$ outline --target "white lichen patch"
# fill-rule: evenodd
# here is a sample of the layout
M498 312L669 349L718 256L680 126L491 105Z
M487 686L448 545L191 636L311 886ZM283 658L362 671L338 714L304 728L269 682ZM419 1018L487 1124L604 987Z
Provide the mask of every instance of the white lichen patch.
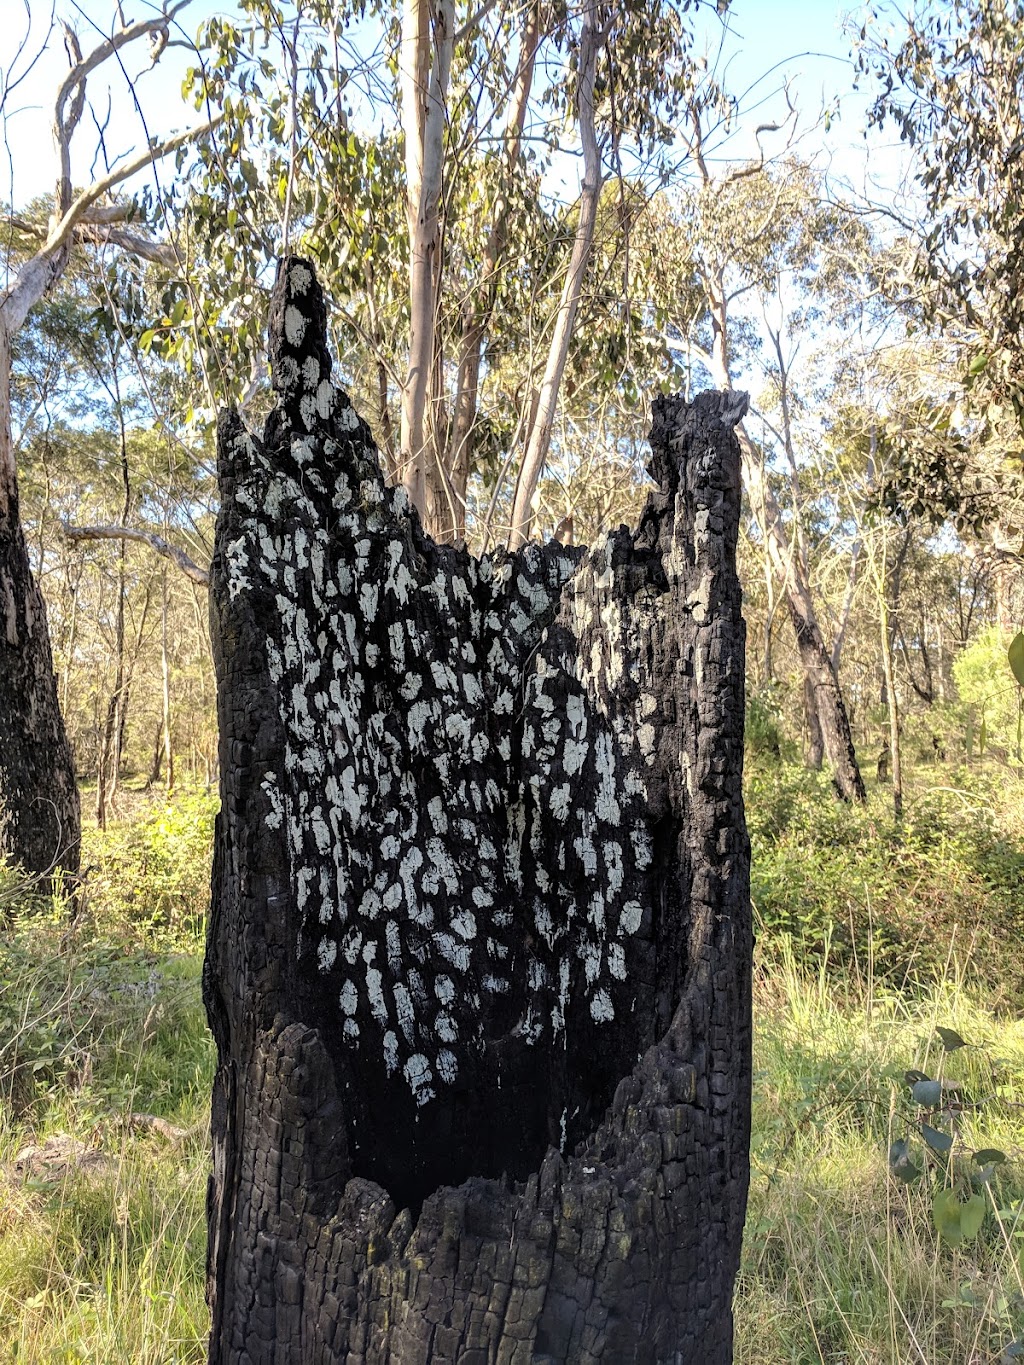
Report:
M444 1082L450 1085L454 1083L458 1074L458 1062L454 1053L447 1049L443 1049L438 1054L436 1060L439 1075Z
M301 346L308 325L306 317L300 309L293 305L286 305L284 316L285 337L289 345L295 348Z
M611 1022L614 1018L614 1008L610 997L607 991L600 989L592 997L590 1003L590 1013L595 1022L602 1023Z
M642 908L636 900L629 900L622 907L619 920L619 929L621 933L631 936L637 933L642 921Z
M434 1097L435 1093L431 1086L433 1078L433 1073L427 1058L422 1053L414 1053L407 1060L403 1068L403 1072L418 1106L422 1106Z
M300 263L292 264L289 271L288 284L292 294L305 295L313 281L313 275L308 267Z

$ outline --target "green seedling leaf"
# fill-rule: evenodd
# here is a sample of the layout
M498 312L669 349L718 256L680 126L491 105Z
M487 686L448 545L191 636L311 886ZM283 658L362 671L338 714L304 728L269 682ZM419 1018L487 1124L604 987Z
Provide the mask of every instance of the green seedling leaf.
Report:
M975 1238L980 1230L984 1220L986 1209L986 1201L984 1195L974 1193L960 1209L960 1226L962 1235L969 1239Z
M993 1165L1003 1164L1007 1159L1005 1153L997 1149L982 1149L972 1153L972 1160L980 1166Z
M952 1136L933 1128L925 1122L921 1126L922 1135L926 1143L932 1150L944 1155L949 1153L953 1144Z
M984 353L980 353L974 357L970 363L968 371L969 375L976 376L982 373L986 368L989 362L989 356Z
M941 1189L935 1193L933 1200L933 1222L940 1237L952 1245L957 1245L962 1238L961 1221L961 1207L955 1194L951 1190Z
M946 1052L953 1052L968 1045L964 1039L954 1030L940 1026L936 1026L936 1031L941 1041Z
M1019 685L1024 686L1024 632L1018 632L1010 644L1008 650L1008 659L1009 665L1015 679Z
M889 1160L890 1168L894 1176L903 1183L910 1184L921 1174L920 1170L913 1161L910 1155L910 1149L908 1140L904 1138L896 1141L889 1148Z
M941 1098L941 1083L937 1080L925 1079L914 1082L911 1087L911 1095L915 1103L923 1107L934 1108L939 1105Z

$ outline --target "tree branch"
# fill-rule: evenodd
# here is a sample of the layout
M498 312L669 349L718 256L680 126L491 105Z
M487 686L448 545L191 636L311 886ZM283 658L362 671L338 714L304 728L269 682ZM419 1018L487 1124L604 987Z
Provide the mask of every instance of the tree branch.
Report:
M65 537L73 542L111 540L129 540L147 545L158 554L172 561L192 582L204 586L209 584L209 572L194 562L188 554L156 533L115 525L72 526L65 523L63 528Z
M50 231L42 248L22 269L14 286L4 295L0 295L0 314L9 334L13 335L21 326L29 312L51 283L50 262L71 238L86 214L102 196L148 165L193 140L209 132L221 122L223 114L199 126L188 129L148 148L82 192L55 226Z

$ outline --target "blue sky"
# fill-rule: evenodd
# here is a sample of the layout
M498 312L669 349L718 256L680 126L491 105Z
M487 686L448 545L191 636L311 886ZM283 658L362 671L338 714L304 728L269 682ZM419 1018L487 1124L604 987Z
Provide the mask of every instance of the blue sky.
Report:
M843 32L843 21L850 7L819 0L734 0L722 52L728 86L736 93L745 92L741 131L719 150L724 158L746 158L755 152L749 129L786 111L780 91L788 78L803 136L797 150L860 191L868 171L896 185L903 173L903 154L884 137L863 138L866 98L854 90L849 38ZM52 188L54 164L49 128L54 88L67 66L60 33L52 35L42 58L5 100L0 133L6 140L6 156L0 150L0 197L17 205ZM105 115L109 87L112 109L106 135L108 146L121 153L143 144L147 131L158 135L184 126L196 117L180 102L180 82L189 60L186 50L169 51L159 65L139 76L138 91L145 122L133 106L125 78L115 69L113 80L93 78L89 95L101 121ZM99 30L110 31L115 10L114 0L58 0L58 11L71 17L86 47ZM4 0L5 22L0 28L0 67L9 68L27 25L16 0ZM32 28L17 70L22 72L47 35L50 0L29 0ZM87 113L76 141L75 178L83 183L91 171L98 137ZM193 37L202 19L233 7L215 0L194 0L178 19L186 33ZM136 76L146 65L145 41L125 50L127 75ZM155 7L135 0L124 0L128 18L146 17ZM819 124L822 109L838 100L839 115L826 132ZM700 21L702 31L711 38L721 31L710 14ZM768 151L780 142L767 138Z

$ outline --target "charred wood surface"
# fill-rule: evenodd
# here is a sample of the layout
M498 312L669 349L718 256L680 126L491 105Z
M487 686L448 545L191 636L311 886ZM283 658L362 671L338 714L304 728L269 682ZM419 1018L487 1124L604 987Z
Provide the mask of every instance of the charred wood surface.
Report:
M280 268L269 321L272 374L279 401L259 440L230 412L219 423L220 515L210 581L220 723L222 791L204 993L220 1056L214 1092L209 1277L214 1365L412 1365L416 1362L726 1362L732 1358L731 1298L746 1198L750 1070L748 849L742 810L743 628L734 559L739 509L739 452L732 429L746 402L737 394L658 400L650 466L657 484L636 531L623 528L589 551L552 542L480 559L425 537L402 489L385 488L370 431L331 379L323 298L309 263L290 257Z
M72 751L61 714L43 596L30 567L28 551L20 520L17 487L3 487L0 473L0 860L13 862L39 890L74 885L80 862L80 805Z

